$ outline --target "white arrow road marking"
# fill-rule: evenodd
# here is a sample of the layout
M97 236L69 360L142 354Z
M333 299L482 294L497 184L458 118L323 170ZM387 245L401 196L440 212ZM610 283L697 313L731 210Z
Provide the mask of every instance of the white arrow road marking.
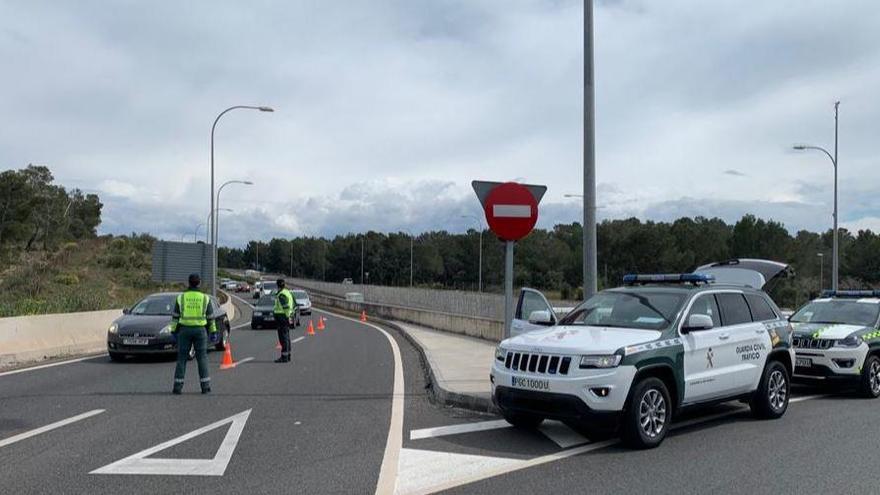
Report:
M198 429L189 433L140 452L93 471L88 474L122 474L145 475L182 475L205 476L223 476L239 440L242 431L252 409L248 410ZM151 455L231 423L229 429L225 437L213 459L187 459L147 458Z
M400 495L409 495L425 493L431 493L433 487L441 486L450 483L450 475L456 479L468 479L486 472L514 470L522 468L527 461L516 459L420 450L405 448L400 450L399 465L399 475L395 494Z
M564 449L578 445L587 444L589 440L570 428L562 422L545 420L538 428L539 431L556 443L559 447Z
M500 218L531 218L531 205L517 205L497 204L493 206L493 217Z
M4 447L20 441L70 424L105 412L105 409L96 409L60 421L32 430L4 439L0 440L0 447Z

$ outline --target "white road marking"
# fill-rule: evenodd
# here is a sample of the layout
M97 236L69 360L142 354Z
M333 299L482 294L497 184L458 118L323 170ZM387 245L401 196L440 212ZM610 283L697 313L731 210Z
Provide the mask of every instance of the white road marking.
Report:
M106 357L106 352L98 355L90 355L90 356L73 359L62 361L36 366L13 370L0 373L0 377L4 376L50 368L52 367L70 364L101 357Z
M479 431L485 431L495 429L512 427L512 425L504 420L491 420L478 422L439 427L420 429L410 431L410 440L414 440L467 433Z
M248 322L241 324L230 328L234 330L235 330L246 327L246 326L250 326L252 324L249 322Z
M789 403L795 403L810 400L825 397L827 396L823 394L817 394L819 395L814 395L804 396L792 398L789 401Z
M407 475L399 479L395 493L399 495L406 495L422 493L430 493L424 488L440 486L448 482L450 472L464 479L477 476L486 471L507 470L519 468L526 461L518 459L433 451L404 448L400 454L400 472Z
M401 354L398 344L390 334L378 326L334 313L329 311L312 308L316 311L332 315L336 317L365 325L382 333L386 338L391 346L394 362L391 417L385 449L375 493L389 495L395 492L395 488L398 481L399 462L403 439L404 391L404 379Z
M247 362L251 361L255 359L254 357L248 357L235 362L235 366L237 366Z
M304 335L299 337L291 341L291 344L293 344L305 339Z
M10 445L17 442L73 423L105 412L105 409L96 409L60 421L32 430L4 439L0 440L0 448Z
M88 474L168 475L215 476L222 476L225 472L252 408L238 414L203 427L184 435L142 451L93 471ZM187 459L147 458L151 455L218 428L227 424L231 424L225 437L213 459Z
M556 443L559 447L564 449L578 445L589 443L589 440L559 421L551 421L545 420L538 428L539 431Z

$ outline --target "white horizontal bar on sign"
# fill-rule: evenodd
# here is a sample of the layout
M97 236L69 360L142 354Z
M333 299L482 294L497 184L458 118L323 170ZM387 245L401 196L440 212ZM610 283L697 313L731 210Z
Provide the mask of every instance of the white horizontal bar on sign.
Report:
M531 205L513 205L497 204L493 206L493 216L499 218L531 218Z

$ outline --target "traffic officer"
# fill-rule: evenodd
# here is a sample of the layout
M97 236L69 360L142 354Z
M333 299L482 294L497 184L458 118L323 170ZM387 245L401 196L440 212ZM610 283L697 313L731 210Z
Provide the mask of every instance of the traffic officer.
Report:
M171 333L176 336L178 352L172 394L181 394L183 387L188 358L191 347L195 346L195 356L197 361L202 394L211 392L207 358L208 333L215 334L217 330L213 315L213 311L209 296L199 290L201 280L199 274L194 273L188 276L188 289L178 296L172 314Z
M295 308L296 303L291 292L286 288L285 279L278 279L276 283L278 288L275 298L273 312L277 327L278 337L281 348L281 357L275 360L276 363L283 363L291 361L290 320Z

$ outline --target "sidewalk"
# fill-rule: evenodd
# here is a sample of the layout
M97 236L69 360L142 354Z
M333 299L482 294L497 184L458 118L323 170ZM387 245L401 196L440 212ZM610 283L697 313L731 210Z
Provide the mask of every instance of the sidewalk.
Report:
M494 358L495 345L489 341L429 329L408 323L393 321L391 323L405 333L424 356L431 381L430 385L436 398L440 403L480 411L494 412L495 408L491 401L491 389L489 374Z

